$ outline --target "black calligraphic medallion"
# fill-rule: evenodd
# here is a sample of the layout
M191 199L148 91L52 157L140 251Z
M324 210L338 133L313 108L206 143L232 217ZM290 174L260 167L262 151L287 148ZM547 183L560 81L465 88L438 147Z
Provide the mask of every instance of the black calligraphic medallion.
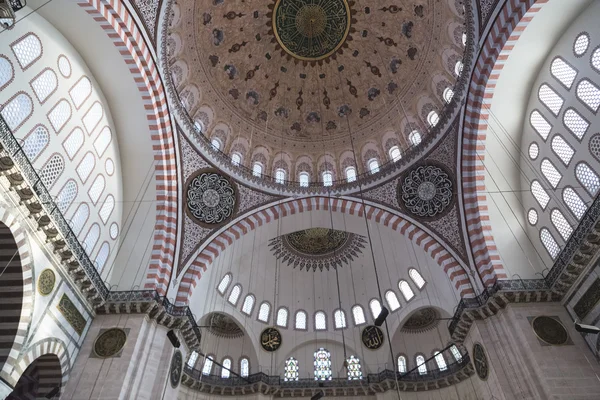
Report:
M179 350L175 350L175 351L172 357L170 371L169 376L171 385L174 389L178 386L182 375L183 365L183 358L182 354Z
M363 343L366 348L373 350L377 350L383 345L384 341L384 335L382 331L378 326L370 325L365 328L362 332L361 338Z
M264 350L268 352L273 352L279 349L282 343L282 339L281 334L276 328L267 328L262 331L260 339L261 341L261 345Z

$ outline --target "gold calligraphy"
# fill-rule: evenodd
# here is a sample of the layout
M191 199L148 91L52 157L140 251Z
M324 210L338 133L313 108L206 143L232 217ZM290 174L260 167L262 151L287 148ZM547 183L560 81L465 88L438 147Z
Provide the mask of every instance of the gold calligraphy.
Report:
M282 342L282 338L280 333L277 329L273 328L266 328L261 334L261 345L265 351L272 352L277 351L280 347Z
M384 336L382 331L379 327L375 326L367 326L362 333L362 342L368 349L375 350L379 349L383 344L384 340Z

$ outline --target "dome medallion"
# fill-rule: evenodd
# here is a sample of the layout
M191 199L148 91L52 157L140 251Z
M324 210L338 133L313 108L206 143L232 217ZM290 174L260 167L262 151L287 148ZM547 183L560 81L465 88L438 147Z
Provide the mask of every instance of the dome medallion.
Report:
M272 16L272 27L276 40L283 50L294 58L305 61L316 61L326 59L340 49L348 36L351 24L351 10L348 1L344 0L276 0Z

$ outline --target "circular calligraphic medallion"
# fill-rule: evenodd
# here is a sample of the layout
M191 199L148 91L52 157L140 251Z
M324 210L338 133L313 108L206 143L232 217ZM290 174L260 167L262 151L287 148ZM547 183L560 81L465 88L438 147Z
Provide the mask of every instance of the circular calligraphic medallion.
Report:
M179 350L175 350L175 351L172 357L170 370L169 377L171 385L174 389L178 386L182 375L183 363L183 358L182 354Z
M532 322L532 326L537 337L544 342L551 345L564 345L568 340L569 336L564 326L557 320L548 316L537 316Z
M398 202L414 215L421 217L435 217L444 212L451 205L453 198L453 184L451 176L443 169L435 165L428 165L424 166L419 166L407 173L399 183L398 188Z
M42 296L46 296L50 294L54 288L56 280L55 272L50 269L44 269L40 274L38 281L38 291Z
M489 370L488 362L486 354L484 349L482 345L476 342L473 346L473 360L476 372L480 379L485 380L488 378Z
M234 213L237 200L235 187L226 177L214 172L205 171L199 173L191 179L187 187L186 200L188 210L191 216L200 223L211 225L220 224L227 221Z
M282 341L282 337L280 332L275 328L270 327L263 330L260 337L261 345L264 350L268 352L273 352L277 350L281 347Z
M112 328L105 331L98 336L94 344L94 351L97 356L103 358L107 358L115 356L122 350L126 343L127 335L125 331L119 328Z
M371 350L377 350L383 345L384 341L384 336L383 332L378 326L371 325L364 328L362 332L361 338L364 346Z
M351 21L351 11L347 0L277 0L273 14L273 30L278 43L288 54L300 60L313 61L325 59L337 51L344 43L349 33Z

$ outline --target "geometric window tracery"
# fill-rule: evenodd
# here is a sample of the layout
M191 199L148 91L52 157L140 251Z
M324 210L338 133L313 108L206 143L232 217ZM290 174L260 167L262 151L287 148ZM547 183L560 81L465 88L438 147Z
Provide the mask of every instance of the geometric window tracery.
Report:
M598 192L600 188L600 179L594 170L587 164L581 161L576 167L575 173L577 178L582 185L588 192L594 198Z
M562 178L562 174L561 174L550 160L544 159L541 164L541 170L543 174L548 181L555 189L558 185L558 184Z
M567 186L563 191L563 200L575 217L579 220L581 219L587 210L587 206L581 198L576 192L575 190Z
M47 68L37 77L32 81L31 80L31 85L34 92L40 103L44 103L49 96L56 90L58 82L56 75L51 69Z
M347 360L347 372L348 380L358 380L362 379L362 371L360 361L359 359L352 355Z
M573 49L576 56L582 56L587 50L588 49L590 40L589 39L589 35L585 33L581 33L575 40Z
M542 228L540 231L540 238L544 246L550 255L552 259L556 258L560 252L560 248L558 244L553 236L547 228Z
M407 371L407 361L405 356L401 355L399 355L397 360L398 372L402 373L406 373Z
M570 108L565 113L563 117L563 123L572 134L580 140L584 137L588 129L590 124L574 109Z
M91 152L87 152L77 167L76 170L82 182L86 182L95 166L95 157Z
M99 272L101 272L109 256L110 247L108 243L104 242L101 247L96 257L95 262L96 267Z
M242 289L241 285L237 284L233 287L233 288L228 298L228 302L235 306L237 303L241 294Z
M363 308L359 305L355 305L352 309L353 319L354 317L354 323L356 326L364 324L366 322Z
M25 154L28 159L32 162L39 156L42 151L47 145L49 141L49 133L47 129L42 125L38 125L24 140L22 147Z
M331 362L330 357L330 352L323 348L321 348L314 353L314 379L323 381L332 380Z
M2 107L0 113L10 129L13 133L19 126L23 124L28 117L33 113L33 103L30 97L24 93L20 93Z
M80 127L74 129L63 143L63 146L70 160L72 160L75 156L84 143L84 134Z
M105 200L99 212L102 221L106 224L112 213L114 209L115 204L115 200L113 196L109 194Z
M335 328L338 329L346 328L346 321L345 312L342 310L337 310L334 312L334 316Z
M85 203L80 204L75 213L69 222L69 223L74 234L78 236L81 232L89 216L89 206Z
M42 45L38 37L32 34L27 35L11 46L11 47L22 69L25 70L42 56Z
M562 213L558 209L554 209L551 214L551 220L553 224L565 241L567 241L571 235L573 231L573 229Z
M224 275L219 284L217 288L220 294L223 295L226 291L230 284L232 279L232 275L228 273Z
M421 289L425 286L426 282L422 276L415 268L411 268L410 270L409 268L409 275L412 280L419 289Z
M57 196L56 202L59 210L64 214L73 201L77 195L78 190L77 185L74 180L70 179L64 186Z
M82 244L87 254L90 256L99 238L100 234L100 229L98 224L94 223L89 230Z
M592 66L596 71L600 73L600 47L598 48L596 48L592 55L591 60Z
M91 134L99 123L104 113L102 105L98 102L95 102L90 108L87 112L82 119L83 123L88 135L92 135Z
M552 140L552 144L551 145L552 149L558 156L565 166L568 166L575 152L571 146L564 140L562 136L558 135L555 135Z
M258 320L267 324L270 316L270 304L266 302L264 302L259 306Z
M443 354L438 351L435 351L434 353L434 357L439 370L441 371L445 371L447 369L447 365L444 357Z
M593 111L597 112L600 107L600 89L594 84L590 81L585 79L580 81L577 87L576 93L578 98L588 107Z
M46 188L50 188L63 171L65 165L62 156L55 154L48 160L42 169L39 175L42 182Z
M291 357L286 360L284 372L284 381L297 381L299 376L299 369L298 360L292 357Z
M528 211L528 220L531 225L535 225L537 223L538 219L538 214L536 210L532 209Z
M301 310L296 312L295 321L295 329L302 330L306 330L307 328L307 313Z
M325 330L327 329L326 316L324 312L320 311L318 311L315 315L315 330Z
M565 101L550 87L546 84L542 84L539 90L539 97L543 104L547 106L550 111L556 116L558 115Z
M98 156L102 157L111 142L112 138L112 133L109 127L104 127L94 142L94 147Z
M558 57L553 60L551 67L551 74L559 81L568 89L570 89L577 75L577 71L567 63L564 59Z
M83 76L69 91L70 97L74 104L77 110L82 106L84 102L92 92L92 86L89 78Z
M58 67L60 72L63 77L68 78L71 76L71 66L70 62L64 55L60 55L58 59Z
M418 371L419 375L426 375L427 373L427 368L425 362L425 358L421 355L417 355L415 361L416 359L416 363L418 366Z
M59 133L66 124L71 117L72 113L71 106L67 100L61 99L52 109L48 115L48 118L55 132Z
M544 141L546 140L552 128L551 124L535 109L531 114L530 118L530 122L536 132L541 136Z
M534 197L538 202L542 209L546 210L545 209L549 202L550 198L547 192L546 191L537 180L533 180L531 184L531 191Z
M9 60L5 56L0 56L0 89L3 89L7 84L11 82L14 77L14 71L12 66Z
M421 135L418 131L414 130L409 135L409 140L412 145L418 145L421 141L422 140Z
M93 182L92 185L88 191L88 194L94 205L98 203L100 197L104 190L105 186L105 179L103 175L98 175Z

